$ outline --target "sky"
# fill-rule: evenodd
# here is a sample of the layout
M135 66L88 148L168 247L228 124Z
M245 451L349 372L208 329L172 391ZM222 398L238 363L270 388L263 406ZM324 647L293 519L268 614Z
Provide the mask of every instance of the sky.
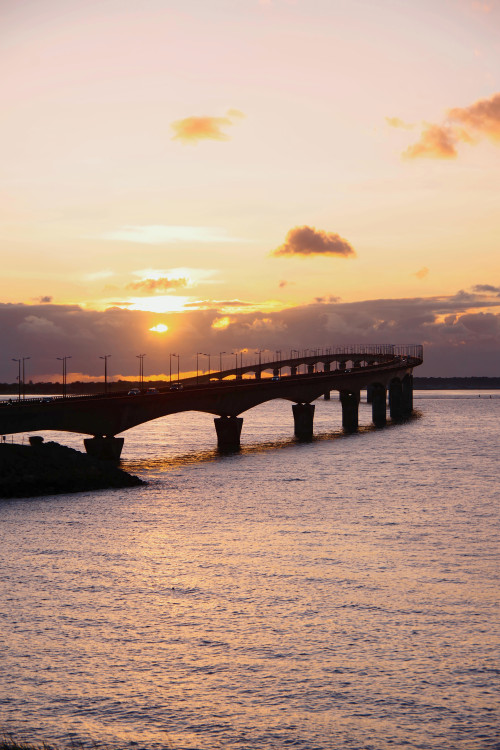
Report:
M2 274L0 280L0 382L15 382L18 358L26 356L27 380L57 379L61 357L68 356L69 380L103 377L103 356L107 354L111 377L137 377L141 353L147 379L166 375L173 352L180 357L181 371L193 371L197 351L231 366L231 352L266 352L372 343L424 344L424 363L416 375L500 375L500 0L140 0L0 0L0 237Z

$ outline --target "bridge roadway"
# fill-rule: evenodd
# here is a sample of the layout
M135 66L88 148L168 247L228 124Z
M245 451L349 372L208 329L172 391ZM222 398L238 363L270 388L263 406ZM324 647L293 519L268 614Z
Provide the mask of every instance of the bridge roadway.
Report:
M339 391L342 408L342 424L345 431L352 432L358 428L359 391L366 388L372 405L372 418L376 426L386 425L388 393L390 418L397 421L407 418L413 411L413 368L422 363L421 347L407 347L409 355L351 353L339 361L339 355L318 355L247 366L254 369L256 377L242 380L240 368L201 376L205 382L196 384L196 378L186 378L181 381L183 388L178 390L163 390L159 393L130 396L124 393L93 396L58 398L48 402L29 400L4 404L0 409L0 435L43 430L68 431L94 436L84 440L87 453L105 458L119 459L124 440L115 436L139 424L168 415L186 411L198 411L214 414L219 450L233 450L239 447L243 420L239 415L252 407L273 399L291 400L296 438L304 440L311 439L313 434L314 400L322 396L329 399L331 390ZM275 378L260 378L264 369L272 369ZM292 374L279 377L276 373L288 366ZM340 369L330 370L330 363L336 356ZM296 374L300 364L306 364L307 374ZM323 361L323 371L313 372L318 361ZM222 380L225 375L233 375L234 380ZM345 368L346 362L354 364L351 369ZM208 377L217 379L207 383Z

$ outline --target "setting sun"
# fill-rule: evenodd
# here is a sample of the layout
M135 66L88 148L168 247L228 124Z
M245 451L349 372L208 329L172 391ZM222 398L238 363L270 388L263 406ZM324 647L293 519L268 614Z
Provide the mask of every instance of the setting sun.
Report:
M164 324L160 323L150 328L149 330L153 332L160 333L164 333L168 331L168 326Z

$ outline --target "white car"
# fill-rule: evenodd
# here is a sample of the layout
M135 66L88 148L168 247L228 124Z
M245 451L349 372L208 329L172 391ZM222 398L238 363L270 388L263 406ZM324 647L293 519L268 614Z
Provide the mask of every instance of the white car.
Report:
M131 388L133 389L129 390L128 395L134 395L132 396L139 395L140 395L141 392L140 389L136 388Z

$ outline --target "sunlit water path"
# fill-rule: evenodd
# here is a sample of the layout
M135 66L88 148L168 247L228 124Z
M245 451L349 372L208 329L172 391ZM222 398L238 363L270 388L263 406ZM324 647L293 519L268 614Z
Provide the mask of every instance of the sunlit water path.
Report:
M314 443L295 444L290 403L276 401L245 413L241 454L221 457L216 454L213 420L206 414L184 414L143 425L125 433L124 467L149 481L148 487L1 502L0 507L1 660L0 727L24 739L68 744L72 740L118 747L216 750L310 750L412 748L480 750L500 747L498 712L498 602L500 394L480 392L420 392L415 401L421 416L405 424L342 437L339 401L317 401ZM81 449L82 437L52 433L48 436ZM362 425L371 422L367 404L359 410Z

